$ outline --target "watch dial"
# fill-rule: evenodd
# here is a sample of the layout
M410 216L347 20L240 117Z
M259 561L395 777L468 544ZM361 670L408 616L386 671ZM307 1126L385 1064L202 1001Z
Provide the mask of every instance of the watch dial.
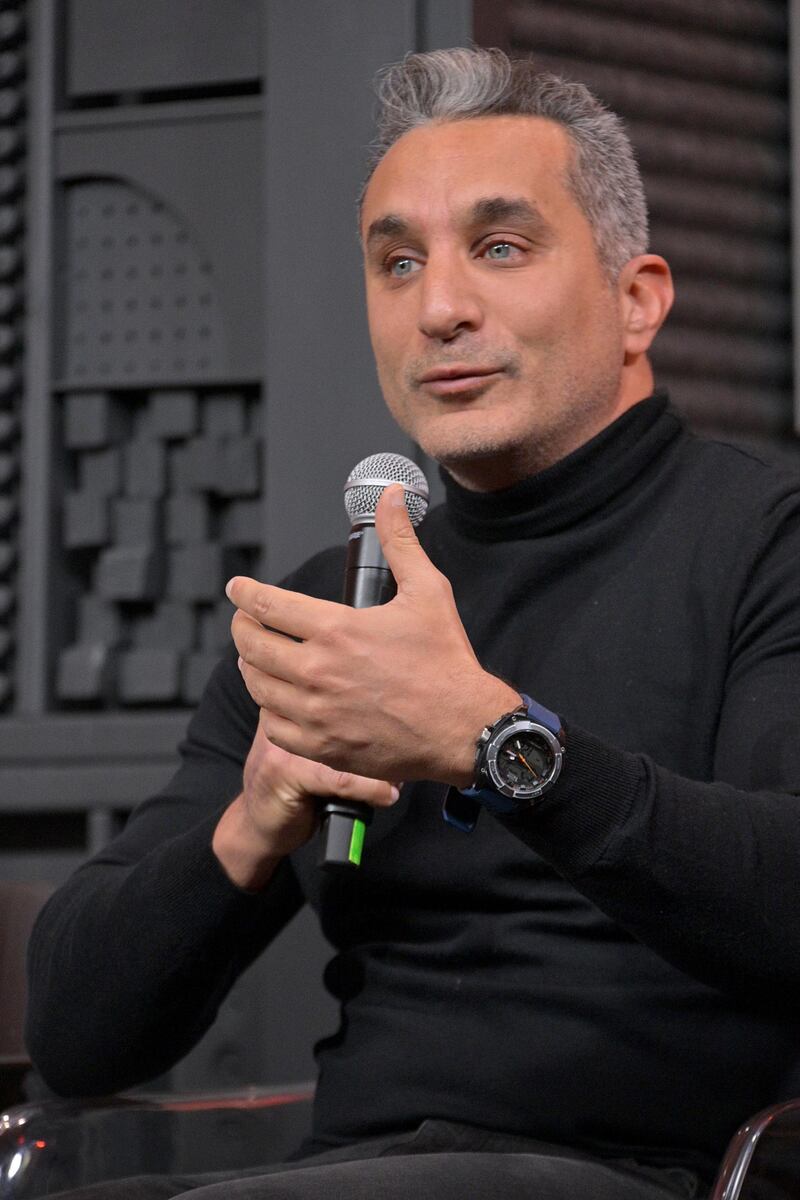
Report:
M523 731L508 738L500 748L497 759L497 769L504 783L516 790L538 788L549 778L553 762L553 754L550 747L541 736L535 733Z

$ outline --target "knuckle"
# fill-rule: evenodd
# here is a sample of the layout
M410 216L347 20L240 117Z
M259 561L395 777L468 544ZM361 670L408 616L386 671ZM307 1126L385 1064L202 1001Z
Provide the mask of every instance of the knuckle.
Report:
M238 668L245 680L254 673L250 660L250 651L245 639L239 637L236 641L236 647L239 657Z
M320 646L327 647L334 647L338 644L340 636L340 626L338 621L332 617L324 617L319 622L315 634L315 640Z
M314 694L321 685L324 673L324 658L316 648L307 645L299 672L302 684L309 694Z
M237 648L241 646L245 636L247 625L240 610L236 610L232 616L230 626L232 638L237 646Z
M323 721L326 706L321 695L316 690L308 689L305 694L303 703L304 717L307 724L313 728L317 728Z
M444 605L451 606L454 602L454 596L452 586L448 578L438 570L431 573L427 583L428 590L427 594L431 602L440 605Z
M267 619L273 606L271 597L269 593L266 589L258 589L255 594L252 607L254 615L259 622L263 624L268 624Z
M235 618L232 627L233 639L240 656L246 664L252 661L257 649L257 644L252 623L243 619L236 624Z
M340 661L345 657L348 651L348 636L346 628L338 621L334 619L327 621L316 630L312 641L306 644L309 652L308 660L314 673L321 675L329 668L330 664Z
M267 699L263 685L257 672L249 668L245 662L241 669L241 674L246 689L252 700L261 706L265 703Z
M437 571L436 584L440 594L446 599L452 601L453 597L453 589L450 580L443 574Z
M271 748L286 751L288 747L281 731L280 723L266 710L262 708L263 718L263 728ZM268 753L265 757L270 770L279 770L278 755Z

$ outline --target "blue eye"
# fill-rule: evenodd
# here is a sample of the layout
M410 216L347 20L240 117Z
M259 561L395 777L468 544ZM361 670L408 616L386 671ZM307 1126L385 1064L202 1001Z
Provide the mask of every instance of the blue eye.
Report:
M511 251L515 249L510 243L504 242L491 244L487 249L486 255L489 259L502 261L507 259L511 256Z
M389 273L396 277L403 278L413 273L414 269L417 265L414 259L406 257L396 259L390 262L388 266Z

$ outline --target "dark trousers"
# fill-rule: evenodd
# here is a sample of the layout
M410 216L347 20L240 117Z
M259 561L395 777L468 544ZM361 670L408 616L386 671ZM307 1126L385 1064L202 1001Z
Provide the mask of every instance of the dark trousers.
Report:
M494 1134L438 1120L428 1120L413 1133L381 1138L242 1173L193 1176L141 1176L60 1193L61 1200L165 1200L181 1195L190 1200L471 1200L480 1196L480 1200L689 1200L699 1194L697 1177L685 1170L647 1168L628 1160L600 1161L573 1151L520 1138Z

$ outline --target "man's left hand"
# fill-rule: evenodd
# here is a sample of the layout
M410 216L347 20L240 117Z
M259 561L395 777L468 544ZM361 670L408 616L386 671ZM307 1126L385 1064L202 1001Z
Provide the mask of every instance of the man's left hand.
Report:
M237 609L231 626L243 677L251 697L266 712L265 729L270 741L289 752L358 774L397 782L425 778L463 786L472 783L475 743L482 727L519 704L519 693L481 668L458 615L449 580L433 566L419 542L403 502L403 489L397 485L386 488L376 510L376 530L397 586L397 595L385 605L359 610L240 577L232 579L225 590Z

